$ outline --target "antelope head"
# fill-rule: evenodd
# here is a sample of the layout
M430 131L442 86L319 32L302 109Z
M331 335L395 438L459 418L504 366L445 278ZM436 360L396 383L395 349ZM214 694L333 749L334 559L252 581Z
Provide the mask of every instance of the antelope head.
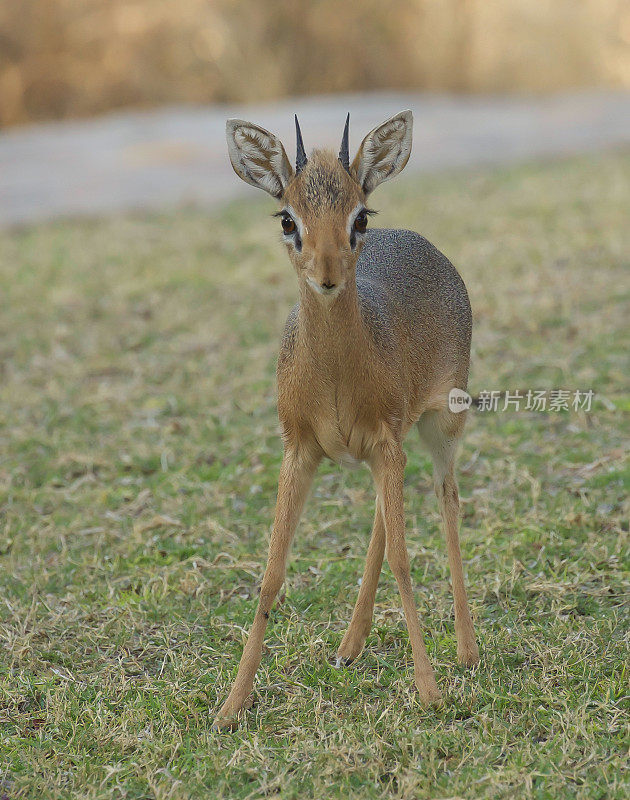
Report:
M297 117L295 118L297 147L295 168L291 165L279 137L252 123L236 119L227 120L226 130L229 155L233 168L242 180L267 192L281 203L281 210L276 213L280 219L283 239L303 290L312 292L322 299L332 299L354 280L356 262L364 242L369 216L373 212L367 205L367 197L381 183L397 175L405 166L410 156L412 135L412 113L408 109L390 118L366 135L351 165L349 158L349 114L346 120L339 154L324 150L314 150L307 158Z

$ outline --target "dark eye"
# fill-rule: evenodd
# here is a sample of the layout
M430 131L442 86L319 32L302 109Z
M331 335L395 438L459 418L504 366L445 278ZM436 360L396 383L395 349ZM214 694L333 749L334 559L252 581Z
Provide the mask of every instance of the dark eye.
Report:
M355 219L354 224L354 228L356 232L363 233L366 231L368 219L367 215L365 211L361 211Z
M296 225L293 219L289 216L284 216L286 217L282 217L281 223L284 234L290 234L296 232Z

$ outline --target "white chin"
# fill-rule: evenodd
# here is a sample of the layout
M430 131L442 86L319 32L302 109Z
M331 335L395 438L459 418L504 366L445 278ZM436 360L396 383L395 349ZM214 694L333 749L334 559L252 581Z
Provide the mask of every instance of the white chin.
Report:
M338 295L341 290L342 286L338 285L331 289L327 289L323 287L311 278L307 276L306 280L311 289L312 289L318 294L322 297L328 299L334 299Z

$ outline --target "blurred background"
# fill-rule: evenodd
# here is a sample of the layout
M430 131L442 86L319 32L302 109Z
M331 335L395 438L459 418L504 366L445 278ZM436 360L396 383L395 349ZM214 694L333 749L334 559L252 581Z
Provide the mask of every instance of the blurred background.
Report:
M294 149L293 113L299 114L307 146L338 146L343 117L351 111L350 142L352 150L375 124L403 108L412 108L416 119L412 157L404 176L414 172L591 152L630 141L630 0L365 0L359 4L325 0L178 0L4 0L0 5L0 225L22 224L61 217L224 203L249 191L233 174L225 154L225 117L247 117L281 136L289 153Z
M388 89L419 89L462 93L547 92L587 87L630 87L630 3L626 0L499 0L365 0L360 3L341 3L336 0L178 0L4 0L0 5L0 124L4 127L36 121L84 117L124 107L145 108L166 104L265 101L289 96Z

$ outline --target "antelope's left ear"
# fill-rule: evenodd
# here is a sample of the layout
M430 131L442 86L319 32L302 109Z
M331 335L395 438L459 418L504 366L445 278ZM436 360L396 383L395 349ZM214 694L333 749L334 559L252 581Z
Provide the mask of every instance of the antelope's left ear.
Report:
M412 141L413 116L411 110L405 110L397 114L372 130L364 139L352 164L351 171L356 177L366 195L370 193L380 184L398 174L405 166L410 156Z
M226 135L230 160L235 171L242 180L267 192L275 198L281 198L293 174L293 169L286 155L283 145L277 136L252 123L237 119L228 119L226 125Z

